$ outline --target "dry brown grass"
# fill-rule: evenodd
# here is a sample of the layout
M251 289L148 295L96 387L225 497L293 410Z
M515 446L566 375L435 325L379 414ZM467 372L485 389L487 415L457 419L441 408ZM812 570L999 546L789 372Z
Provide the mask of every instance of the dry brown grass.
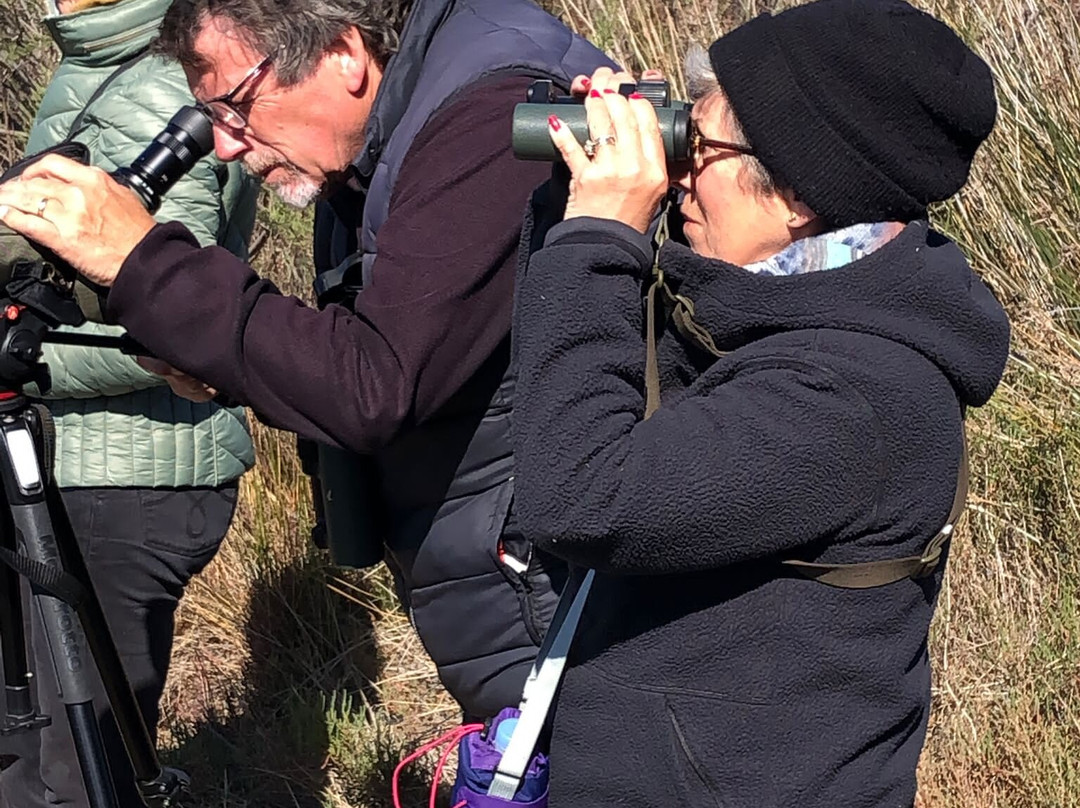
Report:
M996 70L1002 115L966 190L935 213L935 223L955 238L1008 307L1014 326L1013 352L1004 383L990 405L971 416L973 488L968 517L955 542L932 636L936 702L921 774L919 805L927 808L1053 808L1080 805L1080 512L1073 486L1080 468L1080 355L1077 351L1080 261L1080 38L1075 4L1040 0L918 0L963 33ZM198 807L380 806L387 802L386 772L403 748L456 718L408 624L395 608L385 573L340 574L305 542L311 511L289 438L258 427L259 466L244 479L240 517L218 560L192 586L183 604L162 729L174 760L196 774ZM689 41L707 43L738 20L791 2L676 0L550 0L547 4L629 66L660 66L682 87L677 56ZM26 125L55 56L35 24L37 0L0 0L0 162L20 152ZM266 200L260 219L258 267L294 292L307 287L309 222Z

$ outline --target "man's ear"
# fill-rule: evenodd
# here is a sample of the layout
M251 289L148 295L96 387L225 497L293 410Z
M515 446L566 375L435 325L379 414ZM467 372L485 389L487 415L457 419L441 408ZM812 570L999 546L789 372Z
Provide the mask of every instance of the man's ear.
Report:
M340 36L330 47L328 57L344 75L348 91L354 95L362 93L370 78L370 73L373 61L359 32L354 26Z

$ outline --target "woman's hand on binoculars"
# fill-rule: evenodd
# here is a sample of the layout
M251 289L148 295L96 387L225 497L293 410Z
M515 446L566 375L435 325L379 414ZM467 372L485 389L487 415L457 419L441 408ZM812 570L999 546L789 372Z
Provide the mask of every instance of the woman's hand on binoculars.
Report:
M616 73L607 68L599 68L589 80L589 90L585 102L590 138L582 147L568 127L556 115L549 118L549 134L572 174L565 219L586 216L620 221L645 234L668 187L665 152L654 108L648 100L633 93L628 99L617 92L620 84L633 83L633 77L623 72Z
M125 259L156 223L134 192L118 183L101 169L87 166L57 155L48 155L26 169L19 178L0 185L0 220L32 241L51 250L90 280L103 286L111 286Z
M583 75L578 75L572 81L571 88L571 94L575 96L582 97L586 96L591 86L591 77ZM664 76L663 71L656 69L647 69L641 72L640 81L664 81Z

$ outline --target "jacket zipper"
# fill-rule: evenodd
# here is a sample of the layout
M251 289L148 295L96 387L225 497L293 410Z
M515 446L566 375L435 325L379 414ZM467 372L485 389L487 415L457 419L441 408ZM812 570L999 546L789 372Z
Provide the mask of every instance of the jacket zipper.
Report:
M159 26L159 21L151 21L137 26L122 33L111 36L85 42L82 47L87 52L92 52L107 47L125 43L129 41L137 38L155 29Z

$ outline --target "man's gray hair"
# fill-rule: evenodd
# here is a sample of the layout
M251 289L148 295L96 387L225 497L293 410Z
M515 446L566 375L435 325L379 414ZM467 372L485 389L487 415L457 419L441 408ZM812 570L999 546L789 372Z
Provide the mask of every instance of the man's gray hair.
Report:
M723 98L727 125L733 141L740 144L750 145L732 106L728 101L725 93L714 72L708 52L702 47L695 44L690 47L684 59L684 72L690 102L698 102L708 95L717 94ZM778 191L777 183L763 164L753 155L741 155L740 158L755 192L763 195Z
M158 52L199 73L211 68L195 50L195 41L211 20L221 23L248 47L259 54L272 55L277 81L285 87L301 83L314 73L322 58L337 39L355 27L359 32L369 53L383 67L398 48L400 33L414 0L174 0L164 17L156 46Z

